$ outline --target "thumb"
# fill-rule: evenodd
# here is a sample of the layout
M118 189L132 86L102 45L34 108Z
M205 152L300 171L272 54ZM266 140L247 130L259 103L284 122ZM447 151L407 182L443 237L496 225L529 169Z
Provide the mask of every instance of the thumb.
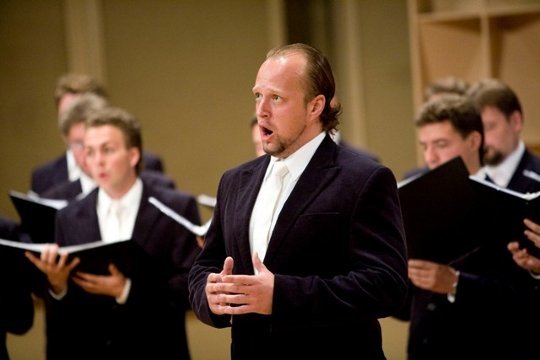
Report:
M117 267L112 263L110 263L108 267L109 273L114 276L115 275L119 275L120 273Z
M254 253L252 257L253 266L256 274L267 270L266 266L263 263L260 259L257 253Z
M221 271L221 275L232 275L232 273L234 262L233 258L229 256L225 259L222 272Z

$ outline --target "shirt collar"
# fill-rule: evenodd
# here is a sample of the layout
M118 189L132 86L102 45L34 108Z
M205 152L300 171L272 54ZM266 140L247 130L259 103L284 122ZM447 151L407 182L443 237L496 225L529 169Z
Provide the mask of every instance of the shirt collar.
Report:
M91 192L97 185L95 181L90 177L83 172L81 172L80 181L83 196L84 196Z
M67 150L66 151L66 156L68 175L68 179L71 181L77 180L81 175L82 172L76 161L72 151L69 149Z
M283 160L287 166L292 181L296 181L304 171L317 149L325 138L326 134L324 131L322 132L285 159ZM274 163L279 160L277 157L272 156L266 175L267 177L270 172L269 170L273 168Z
M118 199L112 199L101 187L98 192L98 197L97 204L99 212L106 213L110 206L113 201L117 201L124 208L132 208L138 205L142 199L142 195L143 185L141 179L138 177L134 184L122 198Z

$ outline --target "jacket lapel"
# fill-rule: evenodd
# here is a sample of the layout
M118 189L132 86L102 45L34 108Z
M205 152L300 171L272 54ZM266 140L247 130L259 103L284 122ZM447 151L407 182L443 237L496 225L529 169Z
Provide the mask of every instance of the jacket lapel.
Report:
M70 240L70 244L79 244L101 240L101 236L100 231L96 208L97 204L97 188L80 201L80 206L78 205L76 216L77 219L76 224L72 224L76 227L74 234L81 234L81 236L77 236Z
M251 215L256 199L264 177L267 168L270 161L270 155L261 156L261 161L254 162L252 167L246 168L241 174L239 184L237 190L233 192L236 197L235 202L237 211L235 211L236 215L233 220L235 229L241 229L242 233L234 235L240 240L234 243L238 248L236 249L241 255L239 259L241 268L250 270L253 274L253 265L251 259L251 254L249 240L249 230Z
M132 239L141 245L147 243L151 237L151 231L155 230L153 224L159 219L160 211L148 201L149 197L154 195L149 188L143 181L143 191L139 208L133 230ZM163 202L166 199L157 199Z
M328 185L336 176L341 168L335 165L334 159L337 147L332 139L327 135L315 153L284 205L280 213L270 239L265 259L265 263L269 264L277 253L280 246L289 230L309 205Z

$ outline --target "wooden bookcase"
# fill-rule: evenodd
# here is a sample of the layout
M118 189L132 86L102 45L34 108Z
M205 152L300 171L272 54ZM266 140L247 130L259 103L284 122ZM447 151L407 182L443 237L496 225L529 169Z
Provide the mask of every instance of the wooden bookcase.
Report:
M424 88L433 80L451 75L463 78L471 83L485 77L493 77L501 79L514 89L522 102L525 120L524 140L532 148L540 150L540 0L408 0L413 88L414 100L416 108L422 103Z

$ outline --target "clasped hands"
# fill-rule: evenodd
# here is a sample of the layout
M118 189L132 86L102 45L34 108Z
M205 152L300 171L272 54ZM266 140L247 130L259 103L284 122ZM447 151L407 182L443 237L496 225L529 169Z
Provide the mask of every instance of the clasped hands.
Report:
M274 281L274 274L270 272L255 253L252 258L253 265L255 270L256 275L233 275L232 272L234 261L232 257L227 257L224 262L223 269L220 273L212 273L208 276L205 290L208 303L212 312L218 315L228 314L233 315L252 313L257 313L267 315L272 314L272 308Z
M127 280L125 276L111 263L108 268L110 275L98 275L76 271L73 276L71 273L80 262L80 260L77 256L68 262L68 253L59 251L58 244L46 244L39 258L29 251L25 252L25 256L41 271L46 275L52 291L56 294L63 294L67 291L68 281L71 275L72 281L88 293L99 295L108 295L117 298L121 295Z

